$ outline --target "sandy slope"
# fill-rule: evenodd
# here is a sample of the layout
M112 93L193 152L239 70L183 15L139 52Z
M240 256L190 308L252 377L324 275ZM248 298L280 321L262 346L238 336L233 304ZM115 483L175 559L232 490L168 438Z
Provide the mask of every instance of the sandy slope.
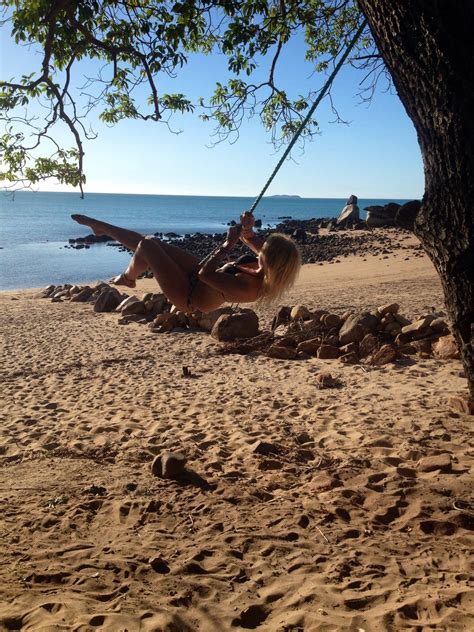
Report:
M315 359L291 362L251 356L215 356L215 345L206 334L153 335L142 325L119 326L115 315L95 314L89 305L40 301L32 291L0 294L0 322L3 348L0 454L0 630L198 630L208 632L236 629L376 632L402 630L470 631L474 602L471 562L473 518L457 508L456 499L472 500L472 420L447 408L446 397L465 388L460 362L417 359L412 365L370 369ZM354 307L368 308L396 300L409 317L443 307L439 283L427 259L400 254L386 258L348 259L338 264L306 266L288 302L328 308L340 313ZM186 452L190 474L181 484L151 477L150 460L165 448ZM420 457L449 452L453 460L452 472L422 472L416 467ZM317 390L317 372L329 370L343 381L340 390ZM262 457L252 451L258 439L276 444L277 454ZM182 378L182 366L190 367L195 377ZM153 281L143 281L139 290L154 289ZM260 314L267 323L271 312Z

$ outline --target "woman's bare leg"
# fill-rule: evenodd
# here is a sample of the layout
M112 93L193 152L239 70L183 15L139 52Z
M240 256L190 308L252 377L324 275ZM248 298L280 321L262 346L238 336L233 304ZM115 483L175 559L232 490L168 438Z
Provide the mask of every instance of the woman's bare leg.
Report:
M83 215L76 214L71 216L73 220L83 225L89 226L97 236L106 235L117 241L129 249L135 251L139 243L143 238L143 234L120 227Z
M153 274L161 289L171 303L180 309L185 311L187 307L189 288L188 270L183 269L167 252L159 240L153 238L145 237L140 242L124 275L129 281L134 282L140 273L149 268L152 270Z

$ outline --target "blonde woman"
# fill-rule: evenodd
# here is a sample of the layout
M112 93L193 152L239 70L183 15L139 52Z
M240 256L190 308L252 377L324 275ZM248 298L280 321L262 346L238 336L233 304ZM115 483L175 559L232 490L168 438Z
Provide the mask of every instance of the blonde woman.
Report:
M96 235L107 235L134 252L126 271L112 279L112 283L133 288L139 275L150 268L162 291L178 309L187 312L197 311L208 312L227 302L237 302L272 301L278 299L284 291L294 283L301 264L300 254L296 245L289 237L275 232L264 242L253 232L254 220L250 213L242 213L241 224L229 228L225 242L201 263L198 258L182 249L153 237L145 237L141 234L82 215L71 215L76 222L90 227ZM240 238L257 256L245 255L234 262L222 266L222 261L233 249Z

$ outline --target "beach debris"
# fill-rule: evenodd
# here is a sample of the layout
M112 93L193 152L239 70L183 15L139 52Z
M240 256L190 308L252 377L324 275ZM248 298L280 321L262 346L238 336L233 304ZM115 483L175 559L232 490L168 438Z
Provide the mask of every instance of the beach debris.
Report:
M163 478L177 479L184 471L187 460L183 453L177 452L170 453L165 452L160 455L156 456L152 463L151 470L153 475Z
M211 333L212 337L219 341L233 341L237 339L245 339L255 337L259 332L259 322L257 314L252 309L242 309L237 312L222 315L218 318L213 327Z

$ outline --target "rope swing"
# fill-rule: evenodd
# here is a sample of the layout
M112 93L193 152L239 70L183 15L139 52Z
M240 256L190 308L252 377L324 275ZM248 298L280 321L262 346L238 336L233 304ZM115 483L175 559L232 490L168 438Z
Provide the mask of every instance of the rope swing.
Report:
M278 162L270 176L266 182L260 193L255 200L249 210L252 215L263 196L284 162L290 153L297 140L308 123L319 104L326 94L354 46L361 35L366 25L366 21L364 20L351 41L320 92L317 98L308 112L285 151Z

